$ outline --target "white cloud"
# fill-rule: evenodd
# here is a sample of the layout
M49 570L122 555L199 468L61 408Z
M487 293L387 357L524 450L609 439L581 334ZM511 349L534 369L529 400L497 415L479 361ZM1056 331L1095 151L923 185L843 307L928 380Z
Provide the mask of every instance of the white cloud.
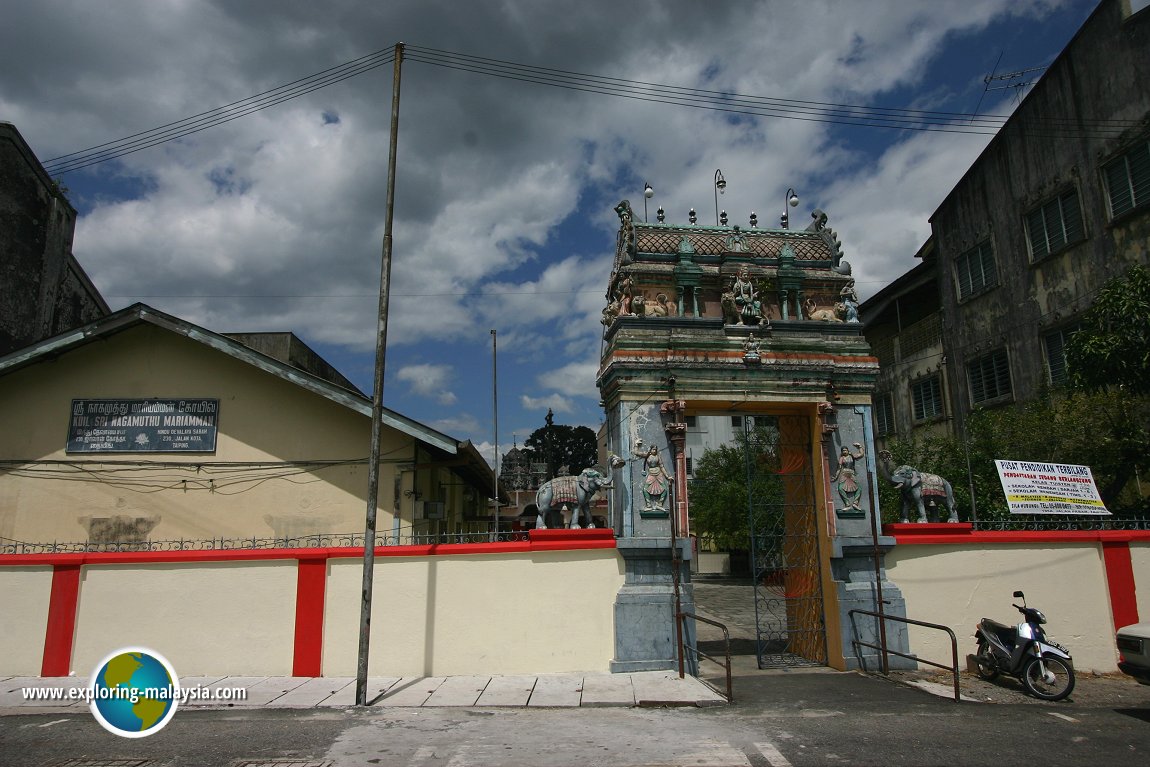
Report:
M437 430L450 436L462 438L458 435L476 434L482 428L482 424L470 414L464 413L447 418L431 420L428 425Z
M519 398L524 409L531 411L539 411L545 408L549 409L557 413L567 413L573 411L573 406L570 399L557 394L553 394L545 397L531 397L527 395L523 395Z
M656 187L649 217L662 204L670 222L681 223L693 206L703 224L713 221L713 170L722 168L730 186L718 203L739 223L754 209L765 226L775 225L786 189L794 185L803 201L792 216L804 227L811 207L826 209L853 266L863 297L914 265L912 255L930 230L926 219L976 155L985 137L897 133L712 111L538 85L433 66L411 55L405 65L400 119L388 341L389 375L400 383L397 408L461 436L490 424L443 409L482 413L489 390L469 384L489 371L491 327L499 329L500 383L513 403L595 417L603 303L618 223L611 209L623 197L641 211L644 180ZM557 2L455 3L398 0L383 4L246 2L159 3L134 0L96 6L64 0L43 0L7 11L5 60L37 65L0 67L0 114L13 121L43 159L205 111L351 60L403 38L440 49L624 79L821 102L954 108L967 85L977 95L999 49L976 37L987 24L1028 28L1068 4L1084 18L1093 0L952 0L916 5L901 1L732 4L639 0L622 15L614 5L591 5L574 15ZM350 356L374 350L386 194L390 67L384 67L292 101L65 177L80 210L74 252L114 307L139 300L222 331L288 330ZM967 69L946 82L930 82L933 61L950 49Z
M399 369L396 374L397 379L406 383L413 392L424 397L432 398L442 405L454 405L458 398L448 387L449 382L453 379L454 371L450 366L442 364L414 364L405 366Z

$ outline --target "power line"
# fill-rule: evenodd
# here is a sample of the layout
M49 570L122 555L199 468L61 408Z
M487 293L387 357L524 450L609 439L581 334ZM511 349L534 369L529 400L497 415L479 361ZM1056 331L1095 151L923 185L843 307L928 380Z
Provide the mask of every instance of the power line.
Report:
M858 127L992 135L1005 125L1010 115L987 115L858 105L779 98L691 88L535 66L417 46L407 46L407 59L415 62L487 76L647 102L760 117L815 122ZM44 166L49 175L60 175L188 136L291 100L389 64L394 60L394 49L388 47L244 99L114 141L49 159ZM1139 125L1133 120L1078 120L1067 118L1034 118L1039 130L1030 134L1063 137L1114 134Z
M994 134L1009 119L1010 115L988 115L866 106L746 95L737 93L689 88L619 78L598 76L467 55L409 45L408 50L411 60L465 71L546 85L677 105L764 116L861 126L919 130L939 130L948 132ZM1035 122L1062 135L1082 135L1082 125L1103 131L1122 130L1139 124L1133 121L1105 120L1080 121L1060 118L1039 118Z
M374 294L150 294L142 293L116 294L104 293L104 298L143 299L295 299L354 300L378 300L378 295ZM485 292L481 291L446 292L430 293L391 293L392 297L412 298L449 297L463 297L486 298L509 296L602 295L602 288L582 290L512 291ZM873 284L889 285L889 280L856 280L856 285Z
M250 97L127 137L47 160L44 169L53 176L70 172L187 136L226 123L392 63L394 59L394 50L386 49L351 61Z

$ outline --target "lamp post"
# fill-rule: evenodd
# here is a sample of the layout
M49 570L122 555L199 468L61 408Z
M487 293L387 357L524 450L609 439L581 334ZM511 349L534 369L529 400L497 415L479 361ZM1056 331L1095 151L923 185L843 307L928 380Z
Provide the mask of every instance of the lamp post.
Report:
M799 204L799 199L793 188L788 188L785 199L784 210L780 218L781 229L789 229L789 214L786 206L795 207Z
M494 468L493 490L494 504L492 534L492 541L498 540L499 524L499 498L498 494L499 462L498 424L497 369L497 329L491 329L490 333L492 340L492 370L493 404L494 456Z
M715 214L716 226L719 226L719 218L718 195L724 193L727 183L724 178L720 169L716 169L714 178L715 196Z
M647 201L654 196L654 191L652 187L649 183L645 182L644 189L644 223L647 223L648 218L647 215Z

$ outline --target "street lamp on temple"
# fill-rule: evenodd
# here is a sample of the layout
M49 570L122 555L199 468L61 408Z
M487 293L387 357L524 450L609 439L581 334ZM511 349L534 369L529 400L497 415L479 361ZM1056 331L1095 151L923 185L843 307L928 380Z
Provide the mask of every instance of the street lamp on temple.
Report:
M644 189L644 223L646 223L648 219L647 208L647 201L654 196L654 188L647 182L645 182Z
M799 199L794 189L790 187L787 192L784 206L784 210L780 218L781 228L784 229L789 229L789 214L786 206L795 207L799 204Z
M716 169L714 178L715 196L715 212L716 226L719 226L719 217L718 196L724 192L727 184L720 169Z

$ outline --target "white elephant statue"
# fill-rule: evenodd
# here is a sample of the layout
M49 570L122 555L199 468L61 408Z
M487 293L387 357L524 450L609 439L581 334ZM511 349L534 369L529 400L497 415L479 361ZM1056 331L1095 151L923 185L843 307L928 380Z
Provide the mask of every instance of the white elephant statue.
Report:
M537 490L536 503L538 510L536 529L546 529L545 516L548 511L560 511L564 505L568 506L572 511L569 528L581 528L580 521L585 518L589 529L595 527L590 510L590 504L593 497L599 489L609 489L613 487L612 479L594 468L586 468L577 476L563 476L554 478L543 483Z
M917 510L917 523L927 523L926 502L942 503L949 512L947 523L959 523L952 486L948 481L938 475L922 472L908 465L899 466L892 472L889 467L890 453L884 450L879 455L881 459L878 467L884 478L900 490L901 504L901 522L905 523L909 522L909 514L912 507Z

